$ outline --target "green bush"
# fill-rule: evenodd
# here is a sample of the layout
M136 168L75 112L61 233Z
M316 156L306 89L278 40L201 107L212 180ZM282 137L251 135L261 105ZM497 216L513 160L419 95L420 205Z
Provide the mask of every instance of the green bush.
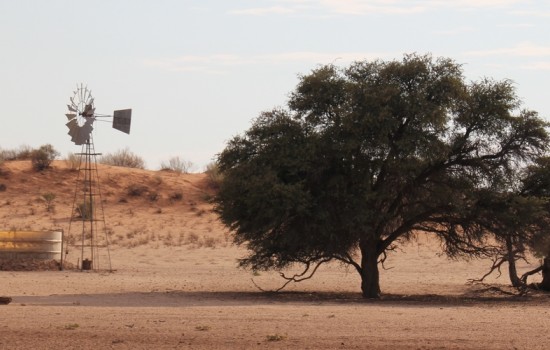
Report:
M126 148L127 149L120 150L116 152L111 154L107 154L101 157L99 161L100 163L115 166L134 168L143 169L145 168L145 163L143 159Z
M31 156L31 161L33 169L37 171L41 171L49 167L51 163L60 154L50 144L46 144L37 149L32 151Z

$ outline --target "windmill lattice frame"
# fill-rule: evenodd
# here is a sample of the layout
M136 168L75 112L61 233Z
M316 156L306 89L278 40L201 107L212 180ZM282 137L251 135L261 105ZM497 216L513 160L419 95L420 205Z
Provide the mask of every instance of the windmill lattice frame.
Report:
M82 222L81 231L79 237L75 237L75 245L80 248L80 257L78 265L81 270L96 270L105 269L112 271L109 243L105 220L105 214L101 192L98 167L97 166L97 157L102 153L96 153L92 134L94 122L99 118L113 118L113 128L129 134L131 122L131 109L114 111L113 116L107 115L99 115L95 113L94 99L88 87L80 84L70 97L66 116L69 121L65 124L69 129L69 134L73 143L82 147L81 152L77 154L79 158L78 173L69 224L68 234L70 237L73 222L77 220ZM108 261L106 268L102 265L104 260Z

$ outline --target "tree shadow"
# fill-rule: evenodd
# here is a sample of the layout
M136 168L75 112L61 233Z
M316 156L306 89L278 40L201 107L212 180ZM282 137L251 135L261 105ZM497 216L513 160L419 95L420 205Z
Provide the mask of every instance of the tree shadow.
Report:
M245 306L299 304L321 306L338 304L340 305L391 306L432 307L451 307L502 306L519 303L523 305L550 305L550 293L538 292L529 293L525 295L502 293L498 287L492 286L476 286L469 289L466 293L459 295L421 294L384 294L378 299L363 299L360 293L282 291L278 292L218 291L163 291L86 294L65 294L45 296L13 296L13 303L29 305L60 306L120 307L190 307L213 306Z

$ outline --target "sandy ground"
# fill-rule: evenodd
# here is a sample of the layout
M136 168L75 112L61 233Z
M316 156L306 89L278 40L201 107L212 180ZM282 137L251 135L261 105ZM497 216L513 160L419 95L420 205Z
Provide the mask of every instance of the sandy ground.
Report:
M467 279L481 277L491 263L487 261L451 261L439 255L438 242L424 236L391 255L380 275L384 298L376 301L361 300L359 293L359 279L355 272L338 264L324 265L313 279L289 286L283 293L267 293L259 291L252 281L266 290L277 288L282 282L276 273L263 272L256 274L236 268L236 261L247 252L230 244L230 237L210 211L211 207L206 201L211 194L203 175L184 175L113 168L101 170L106 175L105 196L106 220L111 239L110 254L113 271L0 271L0 295L14 298L10 305L0 305L0 349L317 349L550 349L550 296L536 293L525 296L510 296L496 289L510 291L506 274L488 279L489 285L469 284ZM59 162L50 173L38 174L28 170L28 164L9 162L0 179L8 189L0 194L0 225L5 229L29 229L66 228L70 211L71 180L75 175ZM124 192L129 183L146 183L150 191L157 191L160 199L130 198ZM58 193L55 212L46 211L39 195L47 190ZM78 249L70 246L67 261L76 263L79 256ZM174 191L182 191L183 199L179 201L168 200ZM523 263L519 268L526 270L534 266Z

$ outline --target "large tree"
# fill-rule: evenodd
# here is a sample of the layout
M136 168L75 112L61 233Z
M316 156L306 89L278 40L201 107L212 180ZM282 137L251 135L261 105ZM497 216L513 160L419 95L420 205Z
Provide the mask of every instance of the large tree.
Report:
M535 160L532 164L516 171L505 179L495 177L491 187L491 191L486 191L485 196L478 199L476 207L476 222L490 232L499 244L493 248L493 264L490 270L481 279L473 281L482 281L494 271L500 271L503 264L508 263L508 272L511 284L521 290L531 286L545 290L550 291L550 158L545 156ZM516 261L521 259L526 260L528 251L541 258L541 264L535 269L527 272L520 277L516 267ZM543 279L541 283L528 285L527 280L529 276L542 271Z
M490 254L484 240L490 232L481 224L477 213L480 200L517 169L518 164L527 164L544 150L548 141L545 124L534 112L522 109L511 82L486 79L469 83L463 78L461 66L450 59L406 54L402 60L356 62L345 68L328 65L322 66L301 77L295 90L291 93L287 108L263 112L245 133L230 140L217 161L224 178L216 198L217 208L223 222L234 231L236 243L248 246L250 253L240 264L253 269L281 269L297 263L310 267L333 260L352 265L360 275L362 295L368 298L380 297L378 265L397 244L411 237L419 230L433 233L442 240L445 252L453 256L461 254L476 255Z
M523 275L521 281L525 284L529 275L540 271L542 274L542 282L535 286L546 291L550 291L550 157L541 157L533 164L527 168L523 177L520 196L538 200L539 205L529 213L530 217L537 217L537 221L528 227L534 229L527 242L527 246L541 259L541 263L539 267ZM523 247L513 247L520 252ZM509 259L509 265L514 265L513 261ZM512 279L517 278L511 275Z

